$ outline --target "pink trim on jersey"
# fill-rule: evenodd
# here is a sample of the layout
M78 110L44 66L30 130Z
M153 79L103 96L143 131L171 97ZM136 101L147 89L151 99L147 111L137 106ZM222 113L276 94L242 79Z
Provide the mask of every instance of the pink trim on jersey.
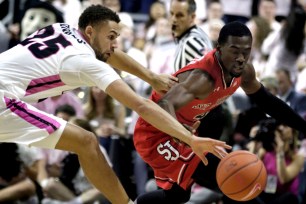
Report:
M50 76L36 79L33 79L27 87L25 96L26 96L40 92L50 89L65 85L66 84L62 82L59 75L54 75Z
M12 99L5 97L4 97L7 107L8 108L14 113L26 121L35 126L41 129L44 129L50 134L57 130L60 126L60 123L55 120L54 119L35 111L31 110L27 107L27 104L22 102L23 101L17 101L16 99Z

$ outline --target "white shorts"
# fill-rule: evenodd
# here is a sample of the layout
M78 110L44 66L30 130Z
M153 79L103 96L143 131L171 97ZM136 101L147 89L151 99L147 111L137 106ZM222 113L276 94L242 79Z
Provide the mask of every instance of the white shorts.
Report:
M0 142L6 142L19 143L24 144L30 146L34 146L44 148L54 149L62 134L65 127L67 123L65 120L39 110L31 105L17 99L14 99L4 96L3 92L0 91Z

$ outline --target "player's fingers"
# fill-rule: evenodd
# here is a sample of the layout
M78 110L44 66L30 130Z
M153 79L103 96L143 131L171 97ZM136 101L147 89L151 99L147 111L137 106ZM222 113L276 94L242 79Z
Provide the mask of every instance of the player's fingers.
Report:
M198 119L192 126L192 131L194 134L200 125L201 123Z
M230 149L228 150L232 149L232 146L225 144L221 147L224 147L226 149Z
M215 140L214 143L215 146L220 146L226 149L232 149L232 147L231 146L226 144L226 142L222 141Z
M221 159L227 155L228 154L225 150L224 148L220 147L216 146L218 147L215 147L214 150L221 156L219 158Z
M214 148L212 153L217 157L220 159L224 158L223 157L223 154L216 148Z
M207 159L203 153L199 154L196 155L201 159L205 166L206 165L208 164L208 160Z
M205 166L206 165L207 166L208 165L208 161L206 157L203 155L201 158L201 159Z

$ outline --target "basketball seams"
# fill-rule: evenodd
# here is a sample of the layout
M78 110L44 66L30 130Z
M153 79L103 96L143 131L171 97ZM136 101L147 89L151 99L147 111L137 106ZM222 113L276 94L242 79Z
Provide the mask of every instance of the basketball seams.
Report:
M256 160L252 162L247 163L243 166L239 167L241 168L236 169L236 171L232 172L232 174L222 181L220 185L222 186L226 180L228 180L230 178L242 169L250 165L255 164L257 163L259 159L256 157Z
M236 157L238 155L245 155L243 154L253 155L253 154L246 151L242 151L244 152L236 152L238 153L234 152L236 154L229 155L227 156L225 160L224 160L220 163L218 168L217 171L222 167L223 163L225 163L225 161L233 157Z
M259 172L256 177L251 183L250 181L250 184L243 189L240 190L240 191L232 193L226 194L229 195L238 194L239 193L250 187L250 186L254 184L255 180L256 182L257 180L261 174L261 173L263 169L263 165L261 162L261 167Z

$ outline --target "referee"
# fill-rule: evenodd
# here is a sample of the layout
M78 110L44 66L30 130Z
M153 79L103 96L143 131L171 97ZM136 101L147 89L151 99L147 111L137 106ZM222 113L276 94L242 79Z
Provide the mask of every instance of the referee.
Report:
M209 51L213 49L213 46L211 41L205 32L200 28L196 26L195 22L196 14L195 15L196 8L196 4L194 0L172 0L170 7L170 19L173 36L174 36L178 45L177 50L175 56L174 68L174 72L178 71L178 70L186 65L195 58L199 58L205 55Z

